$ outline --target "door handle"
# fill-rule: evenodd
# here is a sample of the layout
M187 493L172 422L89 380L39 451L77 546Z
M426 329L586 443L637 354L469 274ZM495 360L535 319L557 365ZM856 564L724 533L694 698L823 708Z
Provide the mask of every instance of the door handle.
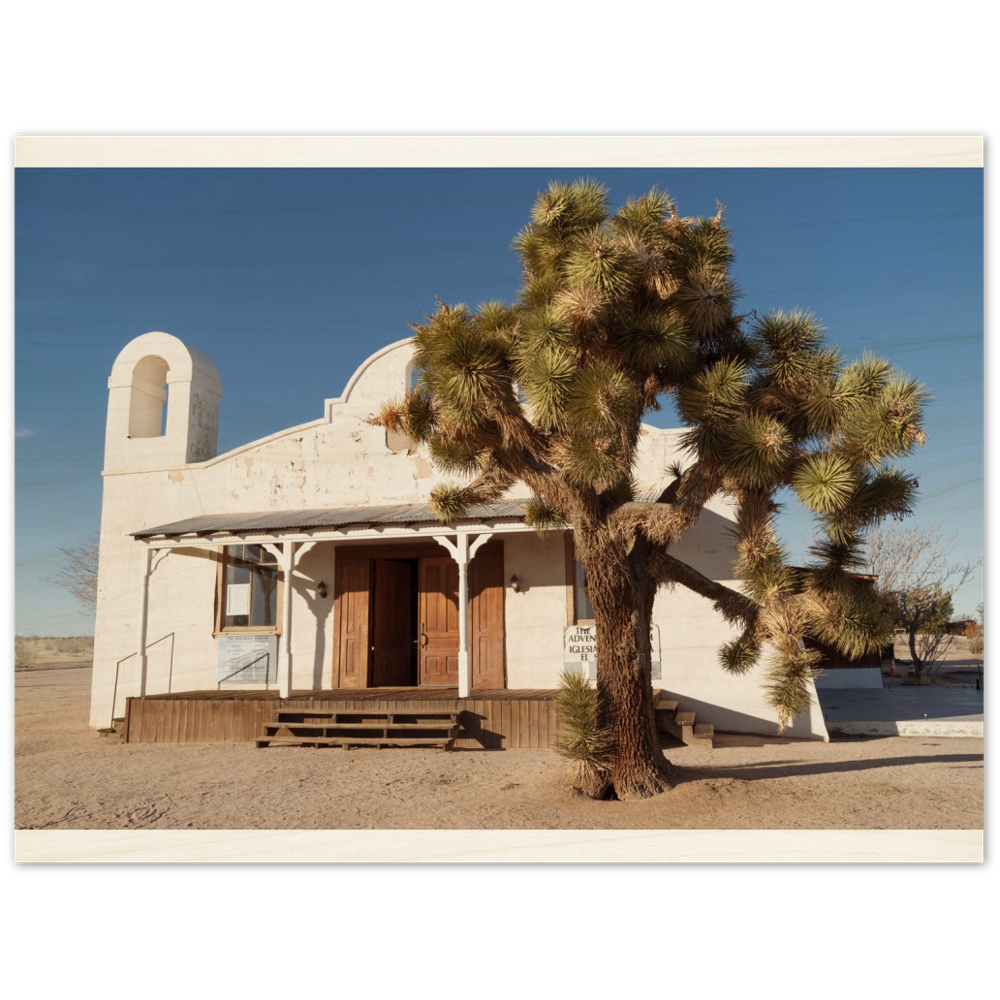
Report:
M426 647L428 643L428 638L425 627L425 623L421 621L420 626L419 643L422 648Z

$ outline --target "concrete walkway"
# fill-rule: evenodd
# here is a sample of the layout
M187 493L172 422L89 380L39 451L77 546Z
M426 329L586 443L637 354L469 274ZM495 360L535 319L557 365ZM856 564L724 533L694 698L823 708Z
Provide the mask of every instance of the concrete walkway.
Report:
M817 691L829 734L904 736L936 736L940 737L983 736L983 692L975 689L941 685L905 686L900 679L886 677L882 690L844 689L840 690L824 689Z

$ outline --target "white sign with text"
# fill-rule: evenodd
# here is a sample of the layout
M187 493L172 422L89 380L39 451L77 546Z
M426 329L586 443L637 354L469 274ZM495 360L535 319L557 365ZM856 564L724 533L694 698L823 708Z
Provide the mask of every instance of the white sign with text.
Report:
M596 625L576 625L566 627L564 631L564 671L569 672L582 672L592 679L596 679L597 659ZM653 624L650 631L652 679L659 680L661 676L661 653L659 627Z

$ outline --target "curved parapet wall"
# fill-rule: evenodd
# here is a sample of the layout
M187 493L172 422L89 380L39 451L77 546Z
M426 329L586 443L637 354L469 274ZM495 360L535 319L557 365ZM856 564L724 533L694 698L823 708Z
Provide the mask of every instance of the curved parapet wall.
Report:
M394 395L398 397L409 388L412 374L414 349L413 338L406 338L387 346L369 357L359 366L348 382L341 396L325 400L325 413L328 420L334 407L343 406L377 412L386 401Z

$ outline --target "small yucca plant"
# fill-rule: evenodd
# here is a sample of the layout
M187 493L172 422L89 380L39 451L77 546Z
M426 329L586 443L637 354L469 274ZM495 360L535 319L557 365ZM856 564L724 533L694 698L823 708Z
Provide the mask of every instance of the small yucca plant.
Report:
M601 793L607 786L615 746L612 729L605 721L599 691L591 686L582 673L573 672L561 674L557 705L559 721L555 748L559 754L571 762L574 770L574 784L593 797L602 797Z

